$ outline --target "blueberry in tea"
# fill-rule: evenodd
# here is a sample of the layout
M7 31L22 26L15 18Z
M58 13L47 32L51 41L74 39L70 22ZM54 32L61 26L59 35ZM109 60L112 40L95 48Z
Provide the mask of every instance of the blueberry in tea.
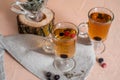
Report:
M96 36L97 37L92 38L97 41L101 41L101 38Z
M64 36L64 33L59 33L59 36Z
M98 14L97 18L101 19L105 18L103 16L103 14L99 13Z
M67 58L69 57L65 54L61 54L60 57L63 58Z

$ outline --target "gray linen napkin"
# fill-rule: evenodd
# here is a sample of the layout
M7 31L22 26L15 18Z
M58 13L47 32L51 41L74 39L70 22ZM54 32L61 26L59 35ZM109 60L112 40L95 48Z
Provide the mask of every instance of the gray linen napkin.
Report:
M3 64L4 60L4 47L0 44L0 80L5 80L5 76L4 67L4 62ZM2 37L2 36L0 36L0 41L1 43Z
M92 45L83 45L78 43L77 45L76 54L74 58L76 62L76 66L75 69L67 73L66 72L67 76L64 74L59 72L55 69L53 65L54 55L52 54L48 54L43 51L41 47L43 46L46 40L42 37L29 34L20 34L18 35L14 35L1 38L0 42L1 44L9 53L11 55L23 66L28 70L34 74L36 76L42 80L46 80L45 73L45 72L49 71L53 73L54 74L58 74L62 77L61 78L60 80L69 80L67 79L76 80L84 80L87 76L95 62L95 56ZM4 80L5 79L0 79L0 80ZM2 74L1 72L0 74ZM3 67L2 68L3 70Z

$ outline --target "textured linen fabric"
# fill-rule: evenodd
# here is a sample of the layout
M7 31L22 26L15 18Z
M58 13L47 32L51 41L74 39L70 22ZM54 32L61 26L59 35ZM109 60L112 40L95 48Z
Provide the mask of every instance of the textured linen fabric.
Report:
M45 72L49 71L55 74L57 74L61 75L61 79L64 80L68 80L68 78L62 73L56 70L53 65L54 57L56 57L52 54L48 54L43 51L41 47L42 47L46 40L42 37L28 34L23 34L25 35L16 35L4 37L1 40L1 44L9 53L11 55L26 69L28 70L36 76L42 80L45 80ZM92 45L85 45L78 43L77 42L76 50L76 54L74 58L76 62L76 66L75 69L74 69L67 74L72 74L74 75L70 78L73 80L80 79L80 80L84 80L88 74L93 65L94 65L95 61L95 57ZM4 73L3 68L3 66L1 71ZM4 80L4 76L3 75L3 80ZM77 75L79 76L76 76Z
M0 44L0 80L5 80L5 76L4 65L4 55L5 51L4 53L4 47ZM1 43L2 37L2 36L0 36L0 41Z

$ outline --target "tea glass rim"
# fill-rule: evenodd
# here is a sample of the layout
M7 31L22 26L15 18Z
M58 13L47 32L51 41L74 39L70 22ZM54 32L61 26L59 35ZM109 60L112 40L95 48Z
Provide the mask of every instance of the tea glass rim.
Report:
M107 24L111 23L114 19L114 14L110 9L103 7L93 7L95 8L91 8L88 12L88 18L93 21L99 24ZM110 12L108 13L111 13L111 16L110 14L111 18L108 22L103 22L105 23L98 22L94 20L90 17L91 11L95 10L96 9L103 9ZM100 11L96 11L94 12L98 12ZM108 14L107 12L106 14ZM92 13L93 13L93 12L92 11ZM105 12L104 11L104 13L105 13Z
M76 29L74 30L78 33L74 34L77 35L73 38L65 39L60 39L55 37L54 32L56 30L54 26L54 28L52 31L52 39L57 40L57 41L60 40L61 42L64 41L68 41L75 40L77 37L79 33L79 29L78 28L74 23L70 22L59 22L54 25L55 26L61 24L61 23L65 23L73 25ZM59 29L65 29L63 28L56 28Z

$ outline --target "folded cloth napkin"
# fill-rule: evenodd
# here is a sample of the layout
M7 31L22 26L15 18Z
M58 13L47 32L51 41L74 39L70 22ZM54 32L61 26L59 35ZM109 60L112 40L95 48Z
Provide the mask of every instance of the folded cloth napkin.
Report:
M1 44L0 47L0 80L5 80L5 76L4 67L3 61L4 63L3 59L4 61L4 48ZM0 35L0 43L3 37Z
M68 78L72 80L84 80L88 74L91 68L95 62L95 56L92 45L84 45L77 43L77 45L76 54L74 58L76 61L76 68L71 71L67 73L67 76L63 73L58 72L54 67L53 65L54 55L52 54L48 54L43 51L41 47L43 46L46 40L44 37L36 36L37 35L25 34L18 34L20 35L15 35L4 37L0 37L0 43L2 47L8 51L10 55L11 55L23 66L28 70L34 74L36 76L42 80L46 80L45 73L46 72L50 71L51 72L54 74L59 74L61 76L61 80L68 80ZM4 72L3 69L3 63L1 63L0 68L2 67L2 69L0 69L0 73L1 74L4 75L4 74L1 73ZM1 79L0 80L2 80L6 79L3 77L3 79ZM4 55L3 54L1 51L0 54ZM0 60L4 61L3 60L3 57ZM72 74L74 76L69 76ZM1 77L1 75L0 76L0 79Z

